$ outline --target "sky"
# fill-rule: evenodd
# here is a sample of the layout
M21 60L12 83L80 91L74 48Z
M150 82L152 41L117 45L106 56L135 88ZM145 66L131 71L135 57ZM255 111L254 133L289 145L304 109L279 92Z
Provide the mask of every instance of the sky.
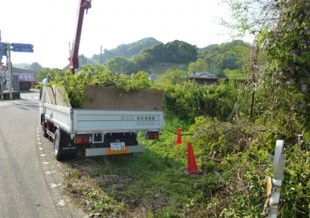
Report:
M230 31L220 24L222 18L227 18L229 11L226 5L220 4L223 0L180 0L176 1L168 0L92 0L92 7L84 17L83 27L79 53L91 58L95 54L100 54L100 49L113 49L120 45L134 42L147 37L152 37L164 43L176 40L181 40L201 48L211 44L218 44L231 41ZM62 68L69 63L69 43L73 42L76 28L78 7L81 0L0 0L0 19L1 41L5 43L18 43L33 44L35 52L31 53L12 52L11 59L13 65L19 63L30 63L38 62L42 67L55 68ZM247 37L242 39L251 43L251 37Z

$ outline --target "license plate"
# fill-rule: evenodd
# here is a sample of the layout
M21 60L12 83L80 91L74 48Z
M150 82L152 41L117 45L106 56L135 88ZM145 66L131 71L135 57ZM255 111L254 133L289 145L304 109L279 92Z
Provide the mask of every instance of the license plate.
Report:
M116 151L125 150L125 142L112 142L114 143L110 143L110 146L112 151Z

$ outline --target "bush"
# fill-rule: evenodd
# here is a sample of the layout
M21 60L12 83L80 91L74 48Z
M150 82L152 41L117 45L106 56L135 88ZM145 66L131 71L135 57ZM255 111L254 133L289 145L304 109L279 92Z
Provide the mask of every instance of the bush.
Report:
M162 88L165 90L165 111L167 115L171 115L176 116L182 119L193 119L198 116L205 115L213 117L217 117L221 120L228 120L235 107L235 103L237 102L237 92L236 92L238 85L234 82L230 82L222 81L220 85L209 85L201 86L193 82L188 82L182 85L167 85Z

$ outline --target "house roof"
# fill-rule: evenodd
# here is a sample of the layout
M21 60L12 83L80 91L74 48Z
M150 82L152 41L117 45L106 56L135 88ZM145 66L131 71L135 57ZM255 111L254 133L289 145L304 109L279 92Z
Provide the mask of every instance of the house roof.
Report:
M13 74L18 76L20 82L34 82L36 81L33 73L13 73Z
M189 78L194 79L217 79L219 78L216 74L208 72L195 72L191 74L190 73Z
M18 76L20 82L33 82L37 81L35 79L35 73L37 73L31 70L22 69L13 67L12 70L13 75ZM6 67L7 66L4 66L4 70L7 70ZM7 75L6 73L7 78L9 77L8 73Z
M12 72L13 70L13 74L18 76L20 82L33 82L37 81L35 79L35 72L30 70L22 69L13 67Z

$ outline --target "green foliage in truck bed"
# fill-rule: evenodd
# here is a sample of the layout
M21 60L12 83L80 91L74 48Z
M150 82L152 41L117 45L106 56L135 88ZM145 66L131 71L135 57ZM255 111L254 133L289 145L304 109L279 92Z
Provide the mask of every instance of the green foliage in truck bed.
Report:
M75 74L68 71L62 76L59 72L52 78L51 84L56 84L65 89L68 95L71 104L73 108L81 108L81 106L85 100L84 90L85 86L90 85L94 85L106 87L115 87L121 89L126 92L129 92L137 90L150 88L153 87L153 82L149 78L148 73L141 71L135 74L130 77L124 74L119 74L113 73L108 70L102 66L85 66L82 70Z

